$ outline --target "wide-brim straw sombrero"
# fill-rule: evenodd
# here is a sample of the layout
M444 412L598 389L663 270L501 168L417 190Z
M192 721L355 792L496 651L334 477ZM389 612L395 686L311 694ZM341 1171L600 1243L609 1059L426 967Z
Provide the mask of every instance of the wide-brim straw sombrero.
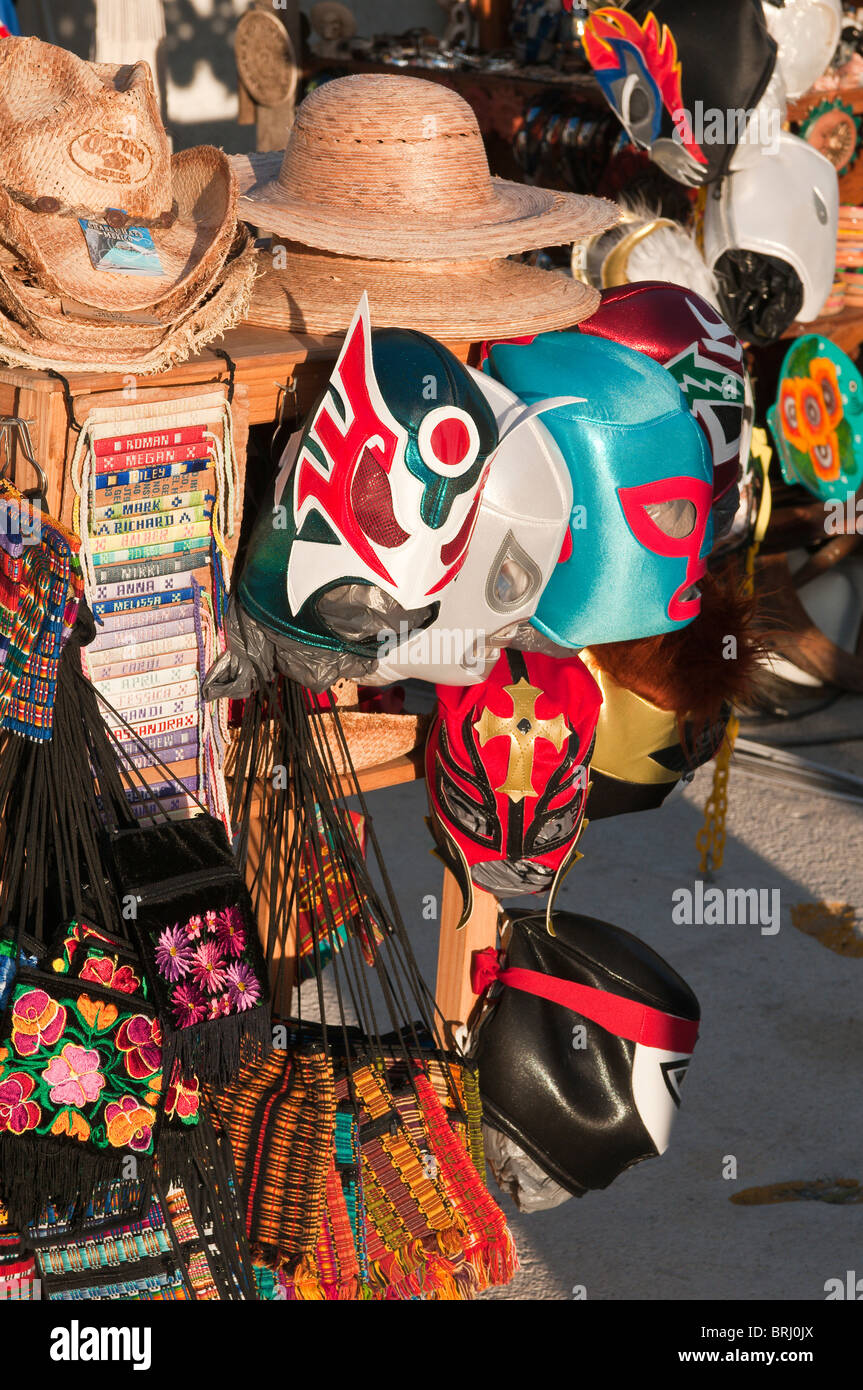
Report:
M476 341L491 337L538 333L570 327L597 312L599 292L561 272L540 269L509 260L405 263L365 260L316 251L291 243L282 247L276 270L270 252L260 254L266 268L255 284L248 322L257 326L300 333L335 334L348 330L363 292L368 293L373 328L408 327L442 339Z
M202 146L181 152L171 158L171 185L177 205L177 218L171 227L149 229L164 273L156 277L97 270L93 265L78 219L32 212L16 202L0 186L0 234L24 259L43 288L93 307L121 313L148 308L167 322L193 307L223 265L237 226L237 185L226 154L214 147Z
M67 304L60 305L58 314L37 314L38 328L21 323L10 309L4 294L0 297L0 362L40 370L52 369L67 373L84 372L119 373L132 368L138 375L162 371L187 359L243 320L247 314L258 264L254 248L246 235L237 238L237 249L232 250L212 291L170 325L122 321L98 321L74 314Z
M239 212L249 222L292 241L344 255L387 260L498 259L527 250L568 243L593 235L618 221L619 210L606 200L545 189L491 177L478 122L470 106L457 93L438 83L406 76L362 74L329 81L314 91L299 106L284 154L265 152L231 157L240 189Z

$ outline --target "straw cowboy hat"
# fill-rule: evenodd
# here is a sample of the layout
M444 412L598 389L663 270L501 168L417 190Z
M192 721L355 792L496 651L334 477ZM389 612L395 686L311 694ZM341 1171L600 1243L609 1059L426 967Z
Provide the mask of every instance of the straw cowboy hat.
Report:
M333 334L347 330L363 291L368 293L373 328L409 327L445 340L478 341L486 338L537 333L572 326L591 315L599 306L599 292L560 272L540 269L509 260L479 261L391 262L340 256L290 243L281 247L277 270L269 254L261 253L265 269L255 283L248 321L257 326L302 333Z
M85 62L69 52L31 38L0 38L0 237L22 257L43 289L93 307L119 313L147 309L167 322L193 309L227 256L236 232L236 185L226 155L213 147L200 147L171 157L147 63L123 67ZM164 271L158 277L106 272L93 267L78 218L149 228Z
M539 247L563 244L592 235L617 221L618 210L602 199L549 190L491 177L478 122L469 104L442 84L405 76L365 74L343 77L320 86L300 104L285 153L259 153L231 158L242 191L238 211L247 221L295 242L344 255L378 260L425 261L480 259L490 261Z
M59 298L27 283L27 272L9 249L0 246L0 362L40 370L50 368L64 372L119 372L131 367L140 374L164 370L183 361L245 318L257 268L257 258L247 230L240 225L232 248L218 275L192 307L169 324L160 323L152 314L106 315L74 301Z

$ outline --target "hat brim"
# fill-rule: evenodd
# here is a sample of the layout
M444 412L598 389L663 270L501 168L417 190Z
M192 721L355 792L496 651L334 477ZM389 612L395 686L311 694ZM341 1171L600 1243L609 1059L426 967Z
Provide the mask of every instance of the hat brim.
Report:
M120 373L132 366L137 374L161 371L183 361L245 318L258 263L252 245L248 245L227 261L216 287L188 313L170 326L162 326L157 343L140 332L141 325L103 324L95 331L99 343L70 343L70 327L83 334L92 326L62 315L55 319L44 318L40 334L22 325L11 315L0 308L0 362L40 370L51 368L65 373L88 372Z
M346 210L293 195L278 182L283 152L259 152L230 157L240 191L238 212L248 223L300 243L339 254L382 260L431 261L476 257L490 260L545 246L561 245L587 238L615 224L621 216L619 207L605 199L556 191L496 178L491 179L493 195L489 201L467 207L462 224L450 209L438 221L426 214L410 219L385 208L373 215L358 196L356 209Z
M178 216L171 228L152 228L151 233L164 273L158 277L100 270L93 266L82 229L76 217L34 213L14 200L0 187L0 224L4 240L24 258L33 276L44 289L97 309L121 313L147 309L166 322L193 308L226 259L236 228L237 187L227 156L215 147L203 146L181 152L171 158L172 194L178 205Z
M300 333L335 334L348 330L362 293L367 291L373 328L408 327L441 339L467 341L544 332L573 326L596 311L600 293L561 272L540 269L506 260L471 262L395 263L344 257L290 244L283 247L284 261L261 276L255 286L249 317L251 325Z
M0 243L0 309L35 336L100 353L106 347L113 352L127 351L133 358L155 347L164 339L168 331L189 316L190 310L164 323L151 311L107 312L46 291L34 283L19 258ZM198 305L216 290L237 257L244 253L255 259L250 234L244 224L238 223L236 233L226 261L213 271L202 285Z

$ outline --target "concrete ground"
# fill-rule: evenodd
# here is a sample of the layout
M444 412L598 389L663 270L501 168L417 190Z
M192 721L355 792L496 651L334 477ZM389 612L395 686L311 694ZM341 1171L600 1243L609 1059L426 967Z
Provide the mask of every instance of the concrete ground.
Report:
M582 1285L587 1299L823 1300L826 1280L863 1270L863 1206L805 1200L776 1205L736 1206L728 1199L742 1189L792 1181L863 1179L860 1059L863 1054L863 959L838 955L790 924L791 906L823 899L855 905L863 932L863 806L766 785L731 769L725 863L714 879L717 886L780 890L780 931L764 936L758 926L680 926L671 922L672 893L699 878L695 840L712 780L712 766L658 811L592 824L583 841L584 856L562 889L560 907L594 914L639 934L683 975L701 1000L702 1034L684 1088L684 1102L669 1151L623 1174L611 1187L547 1212L523 1217L502 1197L519 1249L522 1269L510 1286L487 1295L495 1299L564 1300ZM424 895L440 893L441 871L429 852L424 783L374 793L369 804L421 968L433 984L438 931L420 915ZM863 733L863 699L845 698L830 710L797 722L746 730L748 736L784 739ZM863 776L863 741L794 751ZM737 1179L723 1177L732 1156L736 1161Z

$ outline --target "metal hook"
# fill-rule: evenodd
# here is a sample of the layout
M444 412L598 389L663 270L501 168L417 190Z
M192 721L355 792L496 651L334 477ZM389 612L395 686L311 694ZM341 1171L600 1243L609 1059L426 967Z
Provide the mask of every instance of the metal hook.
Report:
M11 458L13 432L17 434L19 448L37 476L39 485L39 495L44 499L47 495L48 479L36 458L29 429L29 421L20 417L0 417L0 438L3 442L3 463L0 467L0 476L6 476Z
M286 409L290 400L291 414L296 421L298 406L297 400L298 396L296 376L290 378L283 383L278 381L274 382L279 394L279 402L276 429L280 428L285 422Z

